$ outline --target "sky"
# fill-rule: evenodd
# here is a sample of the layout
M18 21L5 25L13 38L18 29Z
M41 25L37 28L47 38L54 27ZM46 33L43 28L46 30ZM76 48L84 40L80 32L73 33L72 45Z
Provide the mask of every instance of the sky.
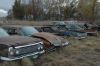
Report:
M14 4L14 1L16 0L0 0L0 8L7 10L11 9L13 4Z
M15 0L0 0L0 17L3 17L7 16L7 11L12 8L12 4L13 5Z
M0 9L0 17L4 17L8 15L7 11L6 11L2 9Z

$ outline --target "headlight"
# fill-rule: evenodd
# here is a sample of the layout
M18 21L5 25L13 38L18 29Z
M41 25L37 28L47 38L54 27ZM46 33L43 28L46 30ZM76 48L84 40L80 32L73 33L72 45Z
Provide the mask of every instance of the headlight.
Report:
M9 48L9 53L10 55L14 55L14 48L12 47Z
M10 55L14 55L14 52L12 51L9 52Z
M19 52L20 51L16 50L16 54L19 54Z
M38 50L41 50L41 47L38 47Z
M39 50L43 49L42 45L41 47L38 47L38 51Z
M43 49L42 45L41 48L42 49Z

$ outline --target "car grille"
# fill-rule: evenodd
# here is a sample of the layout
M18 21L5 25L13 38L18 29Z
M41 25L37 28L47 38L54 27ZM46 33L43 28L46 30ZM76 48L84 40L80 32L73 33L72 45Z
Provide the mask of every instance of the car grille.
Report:
M37 47L42 47L38 44L36 45L28 46L26 47L18 48L15 50L19 52L14 55L22 55L31 53L41 51L37 49L39 48Z

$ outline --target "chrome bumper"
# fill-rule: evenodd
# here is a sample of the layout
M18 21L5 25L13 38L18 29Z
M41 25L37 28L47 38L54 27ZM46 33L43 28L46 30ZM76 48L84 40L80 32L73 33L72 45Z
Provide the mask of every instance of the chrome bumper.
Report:
M62 44L62 46L66 46L70 44L69 42L66 42Z
M2 57L1 55L0 59L6 61L12 61L20 59L31 56L37 55L40 54L38 55L45 53L44 49L43 51L32 53L25 55L17 57Z

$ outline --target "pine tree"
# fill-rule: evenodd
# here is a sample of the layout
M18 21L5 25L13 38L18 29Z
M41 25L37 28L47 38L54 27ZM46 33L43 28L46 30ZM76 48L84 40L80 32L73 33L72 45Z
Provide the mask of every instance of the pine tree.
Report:
M13 12L14 18L19 19L23 19L24 18L24 14L25 14L23 6L21 5L19 1L16 0L14 5L13 8Z

